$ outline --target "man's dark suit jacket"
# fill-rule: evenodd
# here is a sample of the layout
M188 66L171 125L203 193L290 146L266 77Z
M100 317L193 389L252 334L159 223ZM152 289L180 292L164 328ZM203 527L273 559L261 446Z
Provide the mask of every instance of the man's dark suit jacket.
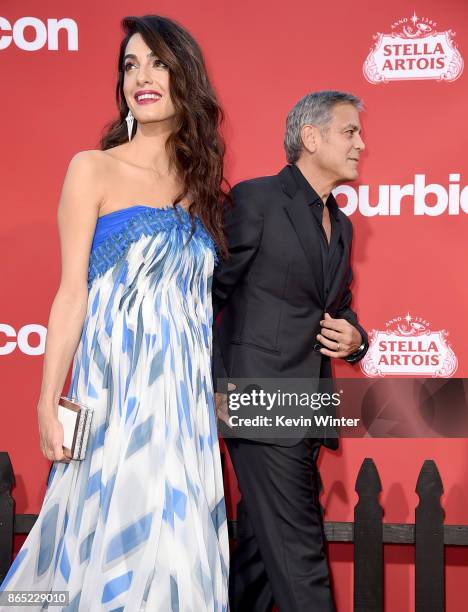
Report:
M352 297L350 289L351 280L350 253L352 238L352 223L338 208L336 229L339 233L339 240L334 242L342 253L339 266L326 296L324 285L319 229L303 191L298 186L290 169L287 165L278 175L245 181L235 186L232 191L234 206L226 213L225 224L230 256L215 269L213 285L214 315L222 311L220 326L214 325L213 370L214 385L221 378L332 378L330 358L322 355L316 337L321 328L320 321L327 311L333 318L344 318L361 332L365 348L356 355L346 358L351 364L363 358L368 346L367 334L359 324L355 313L350 307ZM284 446L295 444L298 440L285 439L274 442ZM337 448L337 439L325 439L324 444L332 448Z

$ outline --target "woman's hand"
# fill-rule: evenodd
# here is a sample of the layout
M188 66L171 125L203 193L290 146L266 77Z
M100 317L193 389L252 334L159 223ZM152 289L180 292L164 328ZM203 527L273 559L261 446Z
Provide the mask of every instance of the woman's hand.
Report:
M69 463L71 457L69 453L64 451L63 444L64 434L62 425L56 416L49 411L38 408L38 417L41 451L48 460L53 461L59 461Z

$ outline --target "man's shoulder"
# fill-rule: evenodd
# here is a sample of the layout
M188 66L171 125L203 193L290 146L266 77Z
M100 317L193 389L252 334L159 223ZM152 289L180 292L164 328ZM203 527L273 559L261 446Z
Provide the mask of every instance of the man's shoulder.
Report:
M233 195L260 195L264 192L277 189L279 186L278 175L272 175L270 176L266 176L258 177L242 181L236 184L232 189Z
M267 209L271 209L272 204L277 200L281 190L281 185L276 174L271 176L264 176L242 181L232 188L232 193L234 204L239 210L248 210L252 213L257 213L263 216Z

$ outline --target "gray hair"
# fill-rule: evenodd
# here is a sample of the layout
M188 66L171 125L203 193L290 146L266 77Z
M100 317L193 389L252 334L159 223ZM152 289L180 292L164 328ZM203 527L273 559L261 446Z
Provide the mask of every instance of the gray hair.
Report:
M345 103L352 104L360 112L363 107L363 103L359 98L351 94L343 92L326 90L308 94L298 101L288 114L286 122L286 129L284 141L284 146L288 163L294 163L299 159L302 148L301 130L304 125L316 125L322 127L322 133L332 118L332 109L336 104Z

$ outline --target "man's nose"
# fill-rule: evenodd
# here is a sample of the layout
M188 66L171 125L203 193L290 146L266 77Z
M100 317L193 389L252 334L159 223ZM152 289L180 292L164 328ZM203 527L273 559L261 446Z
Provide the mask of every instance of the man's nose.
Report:
M364 142L359 134L356 134L357 139L355 147L361 151L364 151L365 147L365 143Z

